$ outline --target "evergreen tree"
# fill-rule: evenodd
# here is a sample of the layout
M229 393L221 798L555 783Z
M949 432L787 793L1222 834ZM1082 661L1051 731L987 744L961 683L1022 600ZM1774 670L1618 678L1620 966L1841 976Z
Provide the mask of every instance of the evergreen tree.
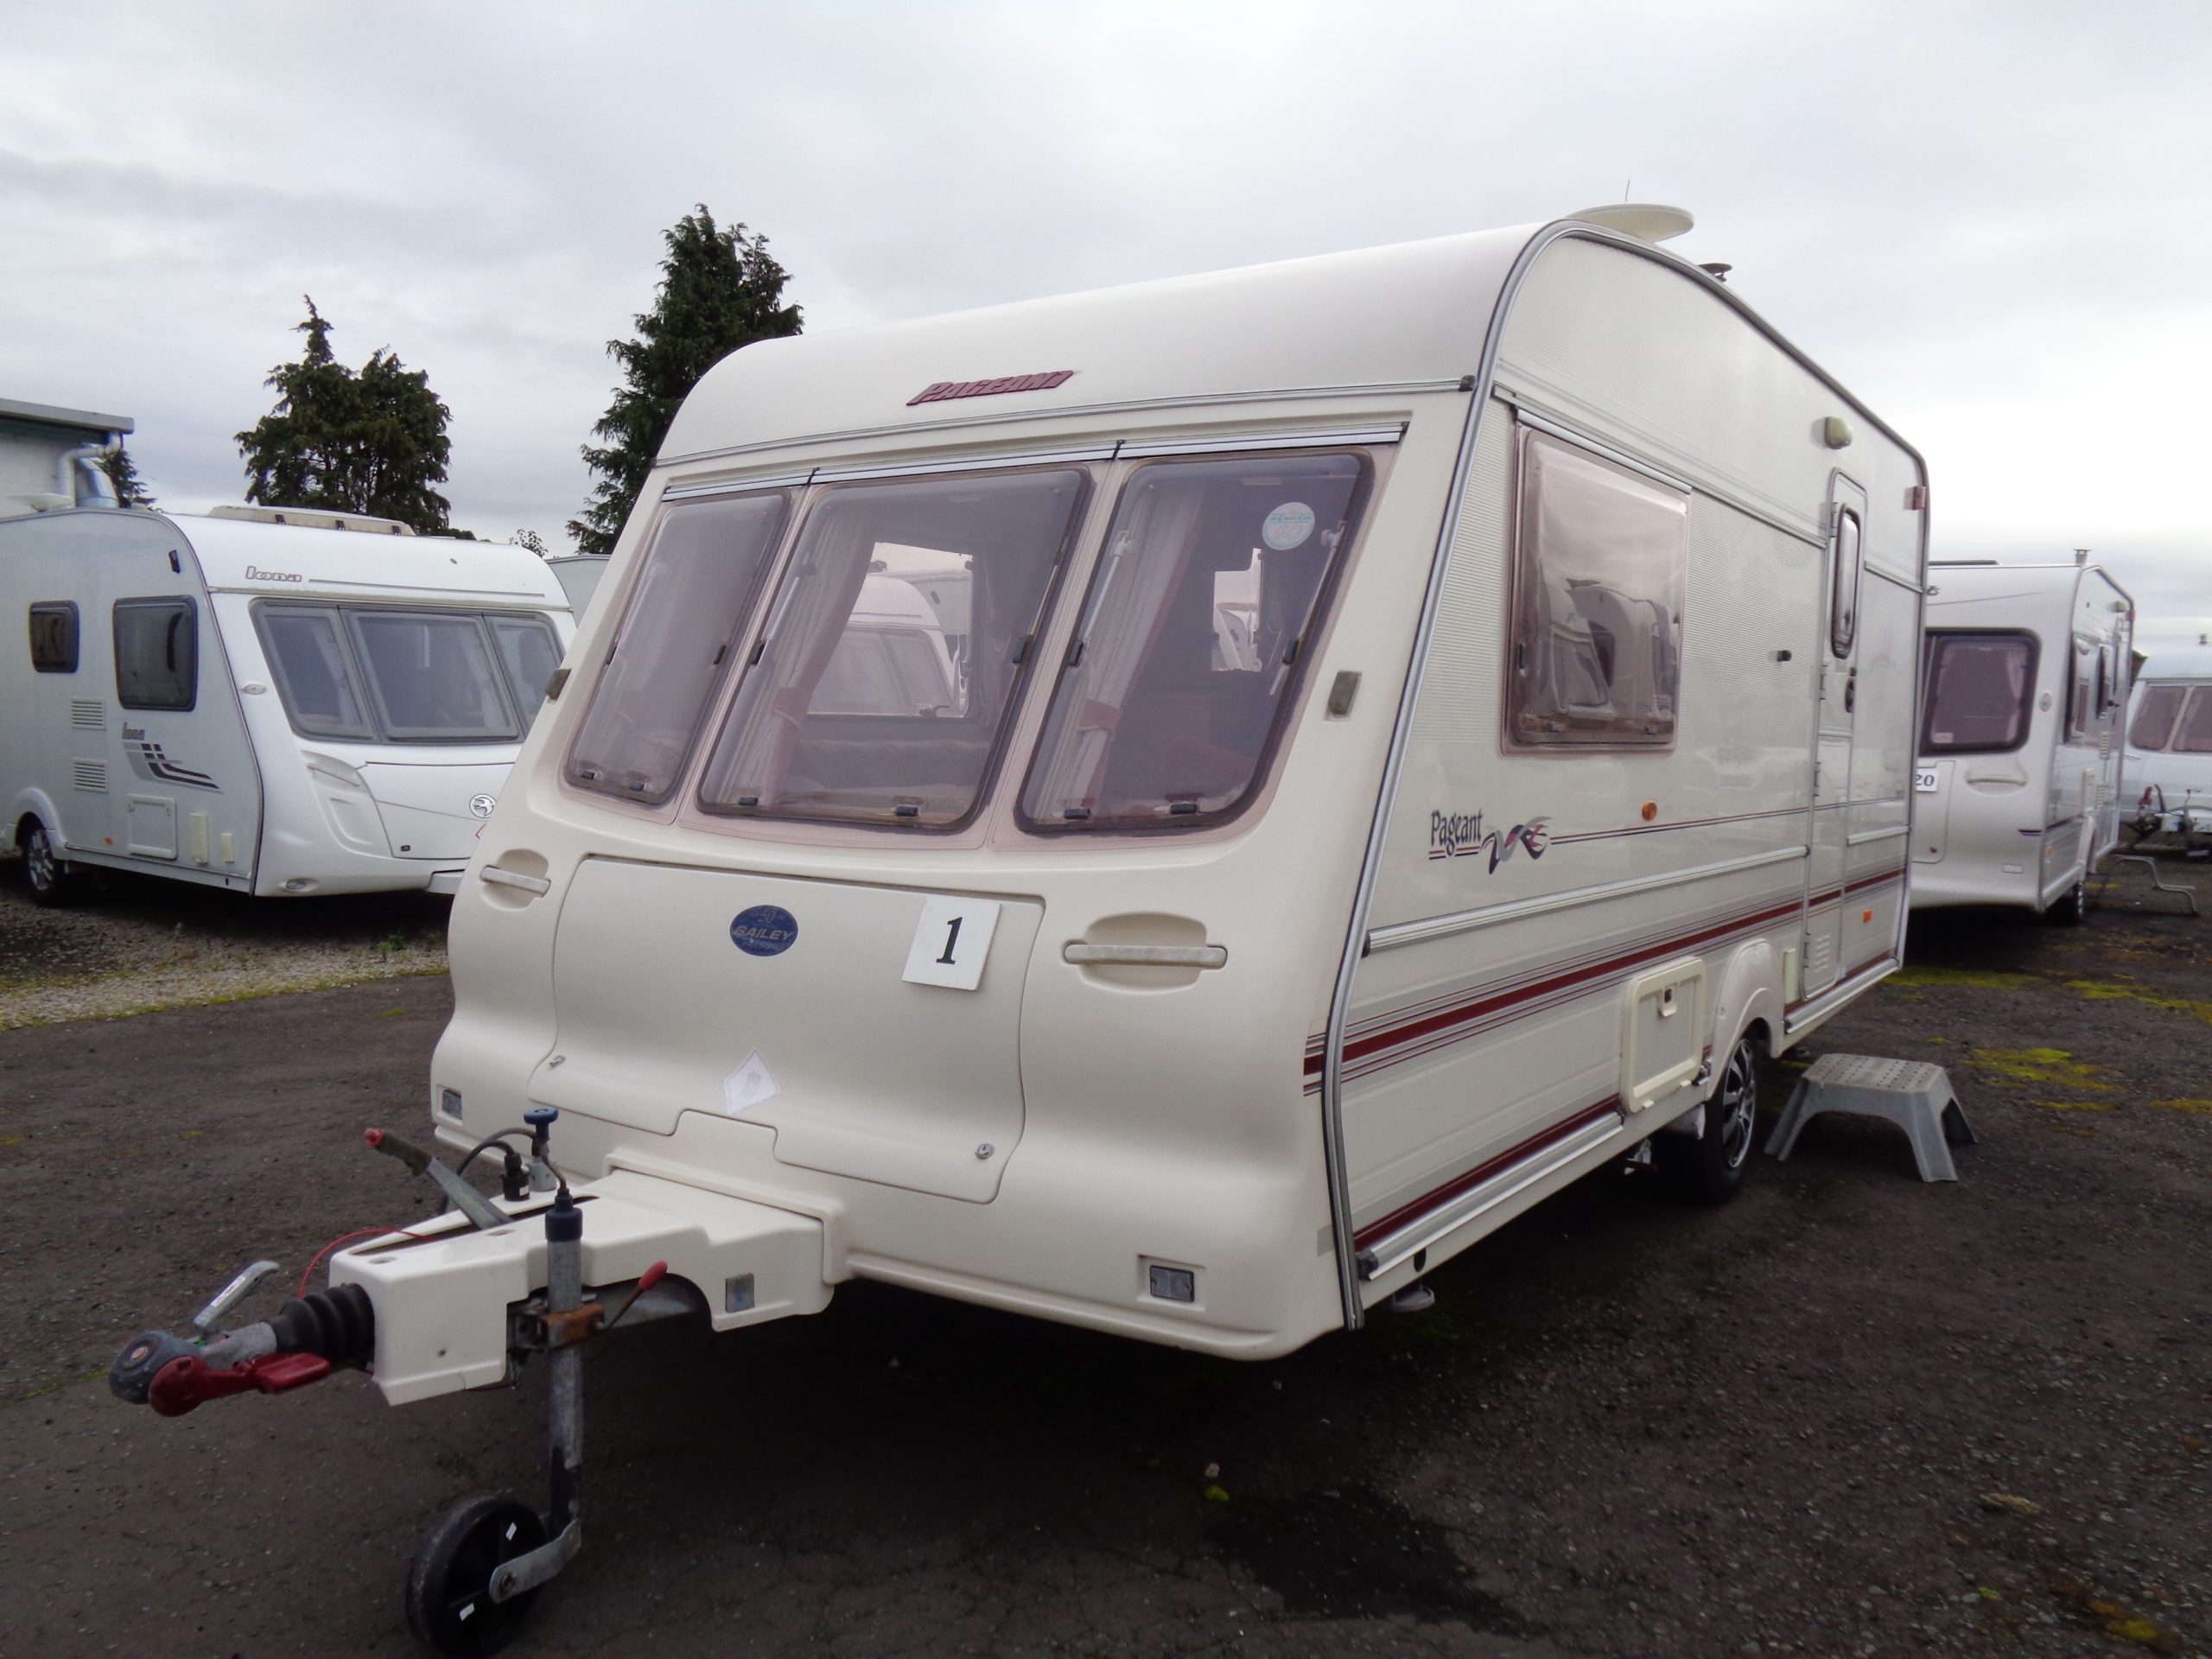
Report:
M126 508L148 508L155 505L155 498L147 493L125 448L120 445L100 456L100 465L109 479L120 506Z
M429 386L424 371L409 371L387 347L374 352L358 372L336 360L327 340L332 327L308 297L308 318L296 328L308 336L302 359L276 367L264 385L278 393L275 407L251 429L236 435L248 476L247 499L258 503L346 512L397 519L426 534L448 532L449 502L432 486L446 480L450 447L445 430L451 413Z
M522 547L543 558L551 557L550 552L544 542L536 532L526 528L517 530L510 539L512 543Z
M680 403L707 370L732 352L755 340L797 334L802 327L799 307L780 304L787 272L768 254L766 237L748 234L743 223L721 228L702 203L663 235L667 250L653 309L633 318L639 339L607 342L607 353L622 366L626 380L593 431L607 447L583 446L582 456L599 479L580 518L567 524L582 553L611 552Z

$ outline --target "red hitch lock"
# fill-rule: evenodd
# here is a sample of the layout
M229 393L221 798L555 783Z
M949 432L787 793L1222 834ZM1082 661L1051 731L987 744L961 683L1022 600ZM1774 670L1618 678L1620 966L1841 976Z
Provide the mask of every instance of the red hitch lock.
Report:
M207 1401L249 1391L274 1395L320 1381L332 1371L331 1362L318 1354L292 1351L263 1356L226 1369L214 1370L195 1357L175 1358L156 1373L149 1388L148 1402L158 1414L172 1417L185 1414Z

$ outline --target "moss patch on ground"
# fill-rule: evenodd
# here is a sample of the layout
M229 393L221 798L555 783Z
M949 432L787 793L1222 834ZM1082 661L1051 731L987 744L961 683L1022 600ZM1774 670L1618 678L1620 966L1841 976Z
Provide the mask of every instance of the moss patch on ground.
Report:
M1974 1049L1971 1064L1990 1080L2023 1085L2055 1084L2068 1091L2096 1093L2112 1093L2117 1085L2099 1080L2107 1074L2104 1068L2075 1061L2069 1052L2054 1048L2038 1047L2016 1050Z

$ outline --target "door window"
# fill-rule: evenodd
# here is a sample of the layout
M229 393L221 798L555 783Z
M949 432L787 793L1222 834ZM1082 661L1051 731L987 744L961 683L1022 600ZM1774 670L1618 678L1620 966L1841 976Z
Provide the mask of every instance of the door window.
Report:
M112 611L118 700L125 709L189 711L196 702L196 606L189 598L147 598L117 601Z
M1831 596L1831 650L1837 658L1847 658L1853 652L1861 573L1861 523L1857 511L1843 507L1838 511Z

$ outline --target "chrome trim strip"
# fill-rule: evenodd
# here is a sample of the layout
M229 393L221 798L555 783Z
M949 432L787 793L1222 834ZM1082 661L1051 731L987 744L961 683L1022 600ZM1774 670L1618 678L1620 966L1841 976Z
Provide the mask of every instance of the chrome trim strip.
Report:
M550 891L550 880L508 870L496 865L487 865L478 869L480 880L491 885L509 887L534 894L543 894Z
M1881 829L1866 830L1846 836L1846 847L1855 847L1888 839L1907 836L1911 829L1909 823Z
M716 495L804 486L812 478L811 471L743 479L671 486L661 493L660 502L666 502Z
M1366 944L1370 953L1451 936L1486 926L1610 899L1807 858L1809 850L1801 844L1727 861L1541 895L1441 916L1386 925L1370 933ZM1902 829L1883 833L1907 833Z
M1822 992L1802 1006L1796 1013L1785 1015L1785 1036L1790 1036L1829 1016L1866 990L1903 966L1901 959L1894 957L1881 961Z
M1216 969L1224 966L1228 955L1225 947L1212 944L1191 946L1093 944L1072 940L1063 946L1062 959L1069 963L1175 966Z
M869 479L1003 469L1114 460L1116 446L1110 442L1069 448L1010 453L993 456L827 467L816 470L809 481L817 484Z
M1515 390L1503 386L1493 386L1491 396L1512 408L1519 423L1587 450L1622 467L1650 479L1685 495L1698 493L1718 495L1718 492L1703 488L1681 476L1667 471L1654 463L1576 427L1567 418L1542 412Z
M1324 397L1391 397L1458 391L1463 379L1451 378L1310 387L1292 387L1186 395L1170 397L991 412L945 420L906 423L830 431L799 436L786 435L754 443L656 457L656 468L814 444L827 444L901 435L925 435L976 428L1049 420L1061 421L1150 411Z
M1123 443L1118 450L1121 459L1228 450L1235 451L1396 443L1402 440L1408 423L1398 421L1386 425L1313 430L1259 432L1249 435L1229 435L1198 438Z
M1599 1146L1622 1135L1628 1128L1627 1120L1618 1115L1610 1119L1600 1119L1560 1142L1503 1171L1443 1208L1421 1217L1370 1248L1366 1279L1378 1278L1458 1229Z

